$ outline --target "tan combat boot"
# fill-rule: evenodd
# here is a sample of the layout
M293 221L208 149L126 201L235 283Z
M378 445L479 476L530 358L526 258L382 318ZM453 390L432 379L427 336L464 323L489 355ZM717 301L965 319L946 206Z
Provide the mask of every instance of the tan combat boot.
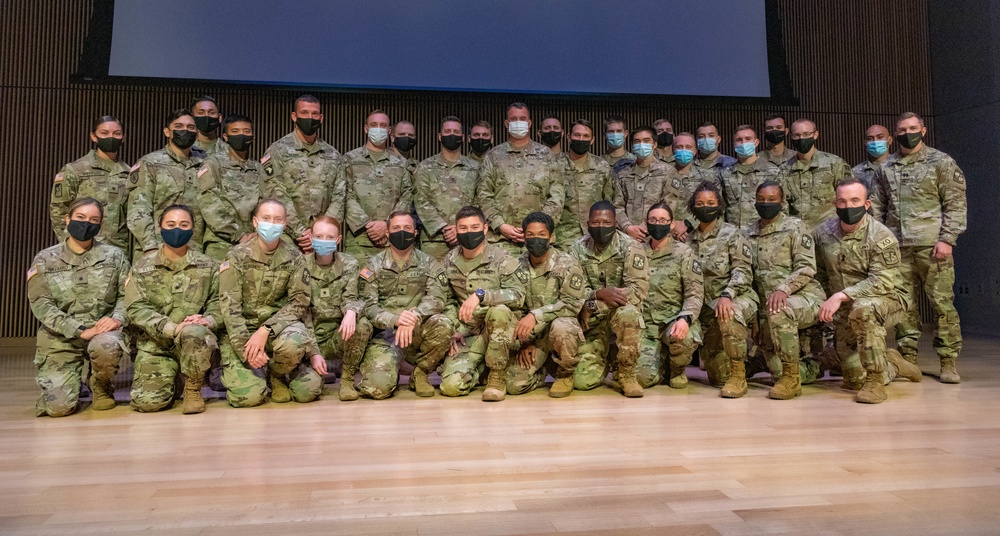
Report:
M748 390L748 386L746 380L746 372L744 360L730 359L729 377L726 383L722 388L720 392L720 396L726 398L740 398L747 394Z
M688 379L685 372L686 367L684 366L670 365L669 387L676 389L683 389L687 387L688 383Z
M956 368L955 358L943 358L940 360L941 364L941 370L939 378L941 383L954 384L958 384L961 380Z
M574 388L574 376L572 375L556 378L555 380L550 388L548 395L552 398L562 398L570 396Z
M912 382L922 382L922 373L919 367L905 359L896 349L886 349L886 357L889 364L897 369L896 377L901 377L907 379Z
M196 414L204 412L206 408L204 400L202 396L201 389L203 381L203 376L198 378L184 377L184 393L182 407L182 414Z
M878 374L868 371L862 387L855 396L855 401L860 403L873 404L877 404L887 400L887 394L884 386L882 382L882 374Z
M351 367L345 364L342 369L340 380L339 395L339 399L342 401L351 401L356 400L360 397L354 386L355 370Z
M642 386L638 382L636 378L635 365L628 366L626 365L619 368L618 380L624 396L631 398L636 398L643 397L644 393Z
M792 362L782 362L782 373L780 379L772 388L769 392L768 397L772 399L783 400L789 400L802 394L798 359Z
M505 375L504 371L490 369L486 388L482 396L482 401L504 401L506 394L506 388Z
M89 384L92 394L92 409L99 411L104 411L113 409L116 404L114 397L114 389L110 380L106 381L96 381L92 375Z
M435 393L433 385L429 382L428 373L426 372L418 366L414 368L410 378L417 397L433 397Z
M277 403L286 403L291 401L291 394L287 384L282 376L269 372L271 392L271 401Z

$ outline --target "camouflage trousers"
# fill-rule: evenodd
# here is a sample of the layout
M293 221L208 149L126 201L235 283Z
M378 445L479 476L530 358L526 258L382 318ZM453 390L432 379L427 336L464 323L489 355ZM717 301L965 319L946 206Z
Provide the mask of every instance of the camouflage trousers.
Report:
M508 393L514 395L527 393L544 385L546 375L550 370L555 378L572 378L579 360L578 348L584 334L578 320L574 318L557 318L539 335L534 343L533 359L530 367L524 367L515 360L508 366L506 376L506 389ZM515 342L514 354L518 352L522 343Z
M220 350L222 359L223 371L222 381L227 391L227 399L232 407L252 407L262 403L267 393L268 385L265 373L289 378L288 386L293 399L298 402L308 402L316 399L322 392L322 377L302 358L311 339L307 329L301 322L295 322L286 327L282 332L268 339L265 350L271 358L265 367L254 369L237 354L228 335L224 336Z
M120 361L127 350L121 330L95 335L89 342L79 338L67 339L50 331L44 327L40 327L37 332L36 349L34 363L38 370L36 380L41 390L41 395L36 404L36 416L48 415L54 417L70 415L76 411L82 382L82 371L86 360L90 359L91 379L98 382L110 382L118 372Z
M342 370L346 370L353 381L353 375L360 364L366 348L373 334L373 326L367 318L360 316L356 319L355 331L348 340L344 341L340 332L340 322L325 322L314 325L313 333L321 353L327 362L328 370L333 370L332 363L340 360L342 364Z
M885 374L888 369L885 352L886 348L885 341L887 330L898 323L905 314L904 305L894 298L877 297L875 298L859 298L842 307L834 316L836 350L841 362L844 379L861 379L867 374ZM884 382L892 380L890 370L890 377L885 377Z
M435 314L424 320L418 328L414 330L412 342L405 348L400 348L395 345L395 330L382 330L374 336L368 346L360 363L361 379L357 390L363 395L375 399L384 399L390 397L397 387L399 376L399 358L405 359L409 363L429 374L435 371L449 349L453 330L450 320L442 314Z
M683 339L672 338L669 334L677 319L658 324L647 320L640 344L640 352L636 367L637 382L644 388L649 388L660 383L663 379L668 366L679 367L685 367L691 362L693 353L702 342L701 330L699 321L693 320L686 335Z
M957 358L961 350L962 340L959 315L954 305L954 293L955 273L953 256L940 260L930 257L934 247L903 247L901 251L900 273L908 284L909 306L903 318L896 327L896 338L901 354L911 360L915 358L918 352L918 344L921 333L918 299L918 288L922 288L936 313L936 335L933 341L933 345L939 358Z
M471 328L471 335L465 337L465 345L460 348L458 352L445 358L441 374L442 380L440 386L441 393L446 396L467 396L479 383L486 366L495 371L506 374L514 339L513 334L518 318L507 306L490 306L481 318L474 318L475 324Z
M610 354L611 348L611 336L614 335L617 348L617 355L615 359L615 373L631 370L635 367L639 356L639 341L644 325L641 310L633 305L625 305L615 309L607 316L597 319L591 318L589 329L584 332L585 340L579 347L580 356L574 379L574 388L578 390L590 390L600 386L611 369L612 361Z
M443 262L444 257L451 249L443 239L439 240L437 239L440 235L434 239L422 239L420 245L421 250L435 259L439 262Z
M218 345L216 336L207 327L196 325L185 325L173 340L157 341L143 334L138 342L131 393L131 406L139 412L154 412L169 408L174 400L176 382L178 371L185 377L201 380L210 368L212 356Z
M749 322L755 318L758 308L755 295L743 294L733 300L734 312L733 319L725 322L720 321L716 316L715 307L719 299L713 300L703 306L699 319L702 325L704 341L699 354L704 363L709 382L713 386L720 387L728 381L730 360L745 360L748 350Z

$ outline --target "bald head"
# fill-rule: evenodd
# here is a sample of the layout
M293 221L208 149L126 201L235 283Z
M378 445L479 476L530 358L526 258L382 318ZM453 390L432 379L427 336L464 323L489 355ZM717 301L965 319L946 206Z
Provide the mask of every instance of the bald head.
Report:
M877 124L872 124L866 131L866 141L883 140L890 139L890 134L887 128L881 125Z

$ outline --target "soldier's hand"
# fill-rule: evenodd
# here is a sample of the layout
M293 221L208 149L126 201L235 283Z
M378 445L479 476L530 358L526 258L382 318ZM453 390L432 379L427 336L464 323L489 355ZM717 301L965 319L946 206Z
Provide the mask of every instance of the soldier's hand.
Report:
M266 364L269 359L265 351L265 346L270 332L265 325L258 328L248 340L244 347L244 354L249 364L254 368L258 368Z
M396 346L402 349L408 347L411 343L413 339L414 325L410 325L408 326L402 326L396 329L395 342Z
M108 317L104 317L97 321L93 327L95 334L100 334L117 330L123 325L120 321L116 319Z
M582 330L585 331L589 329L589 320L591 316L591 312L589 308L584 307L579 314L579 319L581 326ZM581 340L584 340L583 336L581 331Z
M458 245L457 238L457 230L455 225L446 225L442 230L442 234L445 241L449 247L454 247Z
M295 241L300 248L311 247L311 229L306 228L303 233L296 237Z
M500 231L503 236L509 240L516 243L523 243L524 239L523 232L521 229L509 224L504 224L500 226Z
M250 240L254 238L256 235L256 233L246 233L239 241L240 244L245 243Z
M347 341L355 333L356 327L356 312L352 310L348 310L343 317L339 330L342 340Z
M788 295L782 291L775 291L768 296L766 305L769 314L775 314L781 311L787 305Z
M451 343L449 352L449 356L453 356L459 353L466 344L464 337L460 333L456 333L452 336Z
M643 226L637 225L631 225L626 228L626 233L631 237L636 240L641 242L645 239L647 235L647 231Z
M247 361L250 366L255 369L260 368L266 365L270 358L263 350L260 350L255 353L251 354L245 354L247 357Z
M414 311L410 310L404 310L398 317L396 325L399 327L415 327L419 321L419 316Z
M628 301L627 297L622 289L613 287L607 287L599 290L595 293L596 298L601 300L611 307L617 307L626 305Z
M531 333L537 324L537 320L532 313L528 313L518 322L515 328L514 334L517 339L523 342L527 341Z
M310 357L311 366L318 374L322 375L326 375L328 371L326 362L323 356L319 354L315 354Z
M940 241L936 243L936 244L932 252L932 257L936 259L942 260L946 259L952 255L953 246L945 242Z
M718 300L715 308L716 316L720 321L728 322L734 318L735 309L731 299L724 297L720 297Z
M844 301L847 301L848 297L842 292L838 292L822 303L818 313L818 319L822 322L832 322L834 315L839 309Z
M388 228L386 222L381 220L371 220L365 227L367 235L371 241L377 245L384 244L388 237Z
M682 220L679 221L675 220L672 225L671 231L674 238L681 242L686 242L687 237L688 233L686 223Z
M669 332L669 337L676 340L683 340L687 335L689 331L689 324L685 319L681 318L674 322Z
M529 344L521 348L517 355L516 361L519 366L524 369L530 369L534 361L534 357L535 345Z
M97 333L94 328L88 328L81 332L80 338L86 341L91 340Z
M480 305L480 300L475 294L471 294L461 305L459 312L459 319L466 324L471 323L475 309Z

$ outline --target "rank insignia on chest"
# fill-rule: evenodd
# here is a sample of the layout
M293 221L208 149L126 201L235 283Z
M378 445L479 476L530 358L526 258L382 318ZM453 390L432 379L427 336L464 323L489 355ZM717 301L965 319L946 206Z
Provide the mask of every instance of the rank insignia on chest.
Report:
M330 294L330 289L326 288L322 288L324 289L320 289L319 296L322 298L329 298L331 293Z
M569 283L571 288L575 290L579 290L582 289L583 282L583 278L577 274L573 274L570 279Z
M635 254L637 255L633 255L632 262L632 267L637 270L643 270L645 267L645 259L641 255Z

